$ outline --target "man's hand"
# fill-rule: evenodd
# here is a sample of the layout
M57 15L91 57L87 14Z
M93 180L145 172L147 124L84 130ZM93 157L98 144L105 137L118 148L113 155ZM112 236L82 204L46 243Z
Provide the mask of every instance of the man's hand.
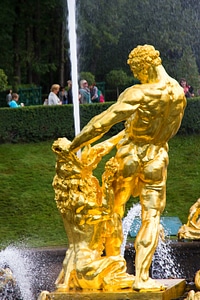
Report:
M81 161L82 161L84 165L92 167L92 169L96 168L97 164L101 161L103 155L104 149L104 147L103 146L99 147L88 145L83 149L81 157Z

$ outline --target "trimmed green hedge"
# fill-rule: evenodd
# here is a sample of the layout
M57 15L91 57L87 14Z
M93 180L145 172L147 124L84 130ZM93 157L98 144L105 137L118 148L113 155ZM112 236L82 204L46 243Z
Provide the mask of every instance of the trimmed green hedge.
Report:
M55 139L59 137L66 137L71 140L74 138L74 114L72 105L54 106L45 106L42 105L38 106L32 106L12 109L10 108L0 108L0 143L21 143L36 142ZM188 99L188 101L183 120L180 128L178 134L200 134L200 98ZM85 105L80 105L80 117L81 129L85 126L93 116L97 115L108 108L114 102L107 102L105 103L101 103ZM123 123L115 125L110 131L110 134L113 135L123 129Z
M200 134L200 98L194 97L196 98L191 98L187 99L187 104L181 126L178 133L181 134Z
M33 106L18 108L0 108L0 143L21 143L36 142L54 139L56 139L59 137L66 137L70 140L74 138L75 133L74 126L74 113L72 105L54 106L40 106ZM112 103L101 103L103 104L98 104L80 105L80 127L83 128L88 122L92 117L100 113L108 108ZM119 130L114 127L112 133L114 134Z

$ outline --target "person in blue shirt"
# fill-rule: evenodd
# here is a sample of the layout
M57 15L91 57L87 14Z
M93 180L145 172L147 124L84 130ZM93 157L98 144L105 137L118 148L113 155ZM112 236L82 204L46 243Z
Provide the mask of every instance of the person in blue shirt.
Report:
M9 107L14 108L16 108L24 106L24 104L23 103L19 104L17 103L19 99L19 95L17 93L13 93L12 96L12 98L10 102L9 103Z

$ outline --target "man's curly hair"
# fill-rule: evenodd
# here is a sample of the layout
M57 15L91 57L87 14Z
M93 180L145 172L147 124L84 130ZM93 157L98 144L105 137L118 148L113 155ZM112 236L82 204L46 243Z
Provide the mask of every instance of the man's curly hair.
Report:
M162 61L160 57L160 52L150 45L142 45L144 46L139 45L130 52L127 62L129 64L132 71L138 70L147 69L151 66L156 66L161 65Z

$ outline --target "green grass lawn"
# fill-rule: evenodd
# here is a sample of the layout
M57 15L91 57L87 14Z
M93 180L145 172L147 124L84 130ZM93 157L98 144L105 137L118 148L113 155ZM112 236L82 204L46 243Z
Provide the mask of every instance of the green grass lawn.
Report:
M0 195L0 249L11 243L15 243L19 242L29 246L39 247L42 246L67 245L67 238L63 226L61 217L54 201L54 191L52 187L52 181L55 174L55 156L51 149L52 141L33 144L4 144L0 145L0 180L1 184ZM184 224L187 220L188 212L190 207L200 196L200 176L199 172L200 160L200 136L176 136L170 142L168 175L167 184L167 204L163 215L170 216L178 216ZM95 172L95 175L100 178L104 168L106 157L102 162L99 167ZM138 200L131 199L127 205L127 209L132 206L133 202ZM114 155L113 151L110 156Z

